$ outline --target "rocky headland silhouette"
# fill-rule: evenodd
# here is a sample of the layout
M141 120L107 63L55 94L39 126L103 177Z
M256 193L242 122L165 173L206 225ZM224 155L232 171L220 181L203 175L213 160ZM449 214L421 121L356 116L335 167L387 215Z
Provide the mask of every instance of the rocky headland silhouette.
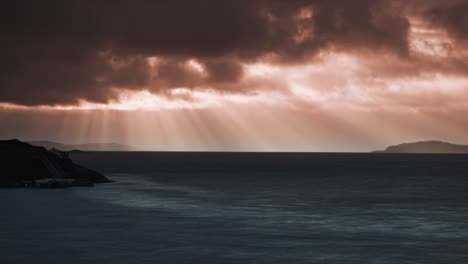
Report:
M30 144L15 139L11 140L0 140L0 187L44 187L48 188L76 186L91 186L97 183L111 182L106 177L97 172L74 163L68 156L68 152L64 152L54 149L48 150L43 147L34 146Z

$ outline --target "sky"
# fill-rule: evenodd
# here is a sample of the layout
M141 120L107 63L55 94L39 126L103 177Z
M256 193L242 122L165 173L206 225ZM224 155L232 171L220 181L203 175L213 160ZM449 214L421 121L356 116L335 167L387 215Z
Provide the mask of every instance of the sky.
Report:
M152 150L179 151L369 151L404 142L424 140L439 140L468 145L468 0L246 0L230 1L208 0L193 1L101 0L55 0L27 1L19 0L2 3L0 10L0 138L18 138L24 140L50 140L65 143L101 143L115 142Z

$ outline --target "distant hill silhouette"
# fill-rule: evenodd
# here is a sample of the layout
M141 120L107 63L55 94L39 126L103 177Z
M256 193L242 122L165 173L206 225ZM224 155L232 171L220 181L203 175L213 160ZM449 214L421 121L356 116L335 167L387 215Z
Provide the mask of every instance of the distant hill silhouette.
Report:
M88 151L135 151L142 150L135 147L126 145L111 143L101 143L79 144L65 144L49 141L29 141L28 143L32 144L32 145L45 147L47 149L51 149L53 148L64 151L71 151L75 150Z
M408 143L398 144L400 145L391 146L387 148L383 151L374 151L377 153L430 153L453 154L468 154L468 146L462 145L458 145L445 142L437 141L422 141L420 142Z

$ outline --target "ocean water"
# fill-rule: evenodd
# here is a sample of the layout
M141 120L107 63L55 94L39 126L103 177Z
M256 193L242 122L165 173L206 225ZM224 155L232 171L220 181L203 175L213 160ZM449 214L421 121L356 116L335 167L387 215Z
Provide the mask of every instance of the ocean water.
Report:
M0 263L283 263L468 263L468 155L380 155L348 154L255 154L189 153L75 153L73 158L83 164L104 172L114 183L97 185L93 188L76 188L52 190L20 189L0 190L1 215L0 220Z

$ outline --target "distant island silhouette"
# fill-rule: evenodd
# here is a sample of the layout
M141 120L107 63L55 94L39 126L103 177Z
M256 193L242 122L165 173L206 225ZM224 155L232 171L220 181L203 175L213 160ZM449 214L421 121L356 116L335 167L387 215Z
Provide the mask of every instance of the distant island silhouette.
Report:
M405 143L401 144L387 147L384 151L374 151L374 153L418 153L425 154L423 153L432 154L430 153L437 154L437 153L444 154L468 154L468 146L464 145L458 145L440 141L419 141L421 142Z
M372 153L412 153L431 154L429 153L438 154L436 153L445 154L468 154L468 145L459 145L441 141L431 140L433 141L424 141L405 143L400 144L387 147L385 150L380 150L372 151ZM76 144L67 144L51 141L26 141L31 145L43 147L47 149L55 149L63 151L145 151L145 149L123 144L113 143L98 143Z
M57 149L47 150L43 147L34 146L30 144L15 139L13 140L0 140L0 187L27 187L56 188L74 186L91 186L97 183L111 182L106 177L99 173L74 163L69 157L67 152L58 151Z
M28 141L28 143L35 146L39 146L43 147L47 149L53 149L53 148L64 151L141 151L142 149L135 147L127 145L112 143L99 143L77 144L66 144L50 141Z

